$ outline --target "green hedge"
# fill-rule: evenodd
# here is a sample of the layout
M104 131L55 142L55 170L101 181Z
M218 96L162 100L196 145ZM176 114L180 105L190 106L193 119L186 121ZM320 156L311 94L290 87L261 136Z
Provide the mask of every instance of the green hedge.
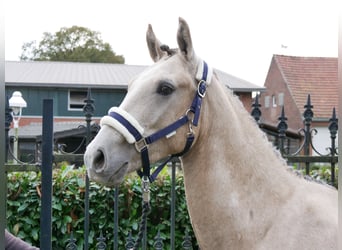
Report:
M80 250L83 244L85 175L85 168L74 169L70 166L64 166L53 172L53 192L52 241L53 249L64 249L72 231ZM39 246L40 201L41 191L40 174L33 172L16 172L8 174L7 224L7 228L15 235L34 245ZM89 195L90 201L90 231L89 240L91 249L95 249L97 239L101 230L106 238L107 249L113 249L114 209L114 190L91 182ZM169 249L170 239L170 201L171 177L164 171L151 187L151 212L148 217L148 245L152 246L159 230L163 239L164 249ZM119 196L119 248L123 249L130 231L132 232L133 237L137 237L141 213L141 191L140 178L133 176L127 178L120 187ZM196 242L189 219L185 198L182 175L176 175L176 232L176 249L180 249L186 231L192 238L192 244L196 247Z
M83 241L85 172L84 168L75 169L71 166L64 166L53 171L53 215L52 219L53 249L64 249L72 231L78 246L82 250ZM9 231L35 246L39 246L40 196L41 185L40 181L41 177L39 173L31 172L15 172L8 174L7 225ZM95 249L96 240L101 230L106 238L107 249L112 249L113 245L114 211L114 190L90 182L90 234L89 238L91 249ZM148 217L148 245L152 246L158 231L163 239L164 249L169 249L170 237L170 199L171 182L169 174L163 171L158 179L151 186L151 212ZM137 236L141 213L141 189L140 178L129 175L120 187L119 202L119 248L122 249L131 230L133 237ZM196 241L191 227L186 204L182 175L176 175L176 249L180 249L186 231L192 238L192 244L196 248ZM311 170L311 176L316 179L330 182L330 167L324 166L313 166ZM338 174L338 168L336 168L336 181Z
M329 165L320 165L314 164L310 166L310 177L319 182L326 183L333 186L338 189L338 165L336 164L334 173L335 179L335 183L331 183L331 166ZM303 175L305 175L305 168L303 167L299 169L298 167L299 166L295 164L293 167L294 170L299 170L299 172Z

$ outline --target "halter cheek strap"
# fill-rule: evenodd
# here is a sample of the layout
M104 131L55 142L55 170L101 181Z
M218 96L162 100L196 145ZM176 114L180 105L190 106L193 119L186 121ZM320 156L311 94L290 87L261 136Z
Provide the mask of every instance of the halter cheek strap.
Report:
M169 160L173 157L178 157L184 155L191 147L195 137L192 129L192 125L197 126L198 124L201 107L202 99L205 95L207 86L210 82L213 73L211 68L205 62L201 60L198 66L196 78L199 81L196 93L191 106L181 118L168 126L146 137L143 136L144 130L137 120L127 112L117 107L113 107L109 110L108 115L103 117L100 122L100 126L107 125L117 130L125 139L128 143L133 144L134 142L136 150L141 154L142 165L143 171L138 171L140 176L148 178L151 182L155 180L158 174ZM148 145L164 137L169 138L174 134L176 130L187 123L189 124L189 132L187 135L187 139L183 151L168 157L166 161L160 164L154 172L150 175L150 164L148 152ZM193 113L193 118L189 118L190 112Z

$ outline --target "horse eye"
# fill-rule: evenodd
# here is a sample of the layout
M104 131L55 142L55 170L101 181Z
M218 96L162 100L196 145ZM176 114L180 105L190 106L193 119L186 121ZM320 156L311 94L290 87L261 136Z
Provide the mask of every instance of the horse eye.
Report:
M175 89L173 85L168 82L163 82L165 81L161 82L160 83L158 87L157 92L157 93L164 96L170 95L174 90Z

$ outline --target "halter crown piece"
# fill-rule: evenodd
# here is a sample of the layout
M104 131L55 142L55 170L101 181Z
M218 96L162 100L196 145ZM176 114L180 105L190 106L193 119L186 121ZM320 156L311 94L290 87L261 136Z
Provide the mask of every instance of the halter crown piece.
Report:
M153 182L159 173L169 160L174 157L179 157L185 154L190 149L195 138L191 128L191 125L197 126L198 124L201 107L202 99L205 95L207 87L211 81L213 72L212 68L209 68L206 62L200 59L197 70L196 79L199 81L197 91L191 106L180 119L160 130L148 136L144 137L144 129L134 117L124 110L117 107L113 107L109 110L108 115L103 117L100 122L101 126L106 125L111 127L121 133L129 144L134 144L137 151L141 154L142 166L142 172L140 169L138 173L144 180L148 179L150 183ZM186 143L183 151L168 157L167 160L160 164L154 172L150 175L150 164L148 150L148 145L164 137L169 137L173 135L177 129L189 122L190 133L188 133ZM189 116L189 112L193 112L193 119L191 120Z

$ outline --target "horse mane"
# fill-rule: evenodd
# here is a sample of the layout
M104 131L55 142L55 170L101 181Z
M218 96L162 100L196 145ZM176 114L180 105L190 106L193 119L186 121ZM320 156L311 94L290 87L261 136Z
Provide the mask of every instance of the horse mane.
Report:
M267 142L266 143L270 144L273 150L273 152L276 156L279 161L287 171L297 178L304 179L307 181L317 183L331 188L336 189L335 187L321 180L316 179L308 175L303 174L300 170L294 169L293 166L289 166L286 161L283 157L278 149L273 145L271 143L267 138L265 132L261 131L263 139ZM241 110L244 112L248 113L243 104L237 95L234 94L232 90L227 87L226 88L222 82L221 82L217 76L216 72L214 70L214 74L215 76L217 81L224 86L225 91L222 92L227 96L227 98L232 100L231 104L235 106L236 106L237 110ZM255 130L256 129L260 129L258 125L255 121L251 115L249 115L248 118L254 125Z
M177 49L174 48L174 49L169 48L169 46L164 44L160 46L160 49L165 52L166 52L168 56L171 56L177 53Z

